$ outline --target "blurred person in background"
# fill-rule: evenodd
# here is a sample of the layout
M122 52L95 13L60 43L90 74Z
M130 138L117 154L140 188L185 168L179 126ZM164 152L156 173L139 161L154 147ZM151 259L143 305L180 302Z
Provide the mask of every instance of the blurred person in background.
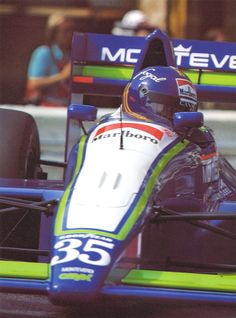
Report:
M213 27L215 28L210 28L205 34L204 40L213 41L218 41L220 42L227 41L227 37L222 29L218 27Z
M116 35L137 36L145 36L147 35L155 29L155 27L150 21L150 20L142 11L138 10L131 10L126 13L123 17L121 21L114 22L114 26L112 30L112 34Z
M75 23L71 18L67 17L61 13L53 13L48 19L46 29L46 41L45 45L39 46L32 54L28 67L26 89L25 103L46 106L67 106L69 101L69 79L71 71L70 57L72 36L75 28Z

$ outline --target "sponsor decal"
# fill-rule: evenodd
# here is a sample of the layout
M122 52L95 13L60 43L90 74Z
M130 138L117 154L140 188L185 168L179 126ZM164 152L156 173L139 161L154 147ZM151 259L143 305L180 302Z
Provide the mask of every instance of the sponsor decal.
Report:
M94 274L94 270L89 268L77 267L62 267L61 271L64 272L74 272L81 273L90 274Z
M143 72L137 74L134 78L134 79L138 77L140 77L139 80L141 81L145 80L149 78L155 82L158 83L162 81L164 81L168 78L164 77L158 77L155 75L151 73L151 71L155 71L156 70L152 68L144 71L141 71Z
M112 50L108 47L102 47L101 54L101 60L104 61L119 62L124 63L128 63L132 64L137 63L138 59L139 54L140 56L141 49L130 48L128 49L124 48L120 48L117 50L116 51Z
M185 47L181 44L174 48L174 52L176 57L176 62L177 66L180 66L187 65L191 67L200 68L209 68L211 64L214 68L218 69L222 69L226 67L230 69L236 69L236 55L232 55L226 54L220 57L213 53L196 52L192 52L192 46L186 47Z
M148 141L154 144L159 144L157 143L161 140L164 133L160 130L154 127L143 124L135 123L117 123L113 124L109 124L98 129L94 137L92 142L106 138L110 138L119 137L122 132L123 137L140 139ZM138 130L141 131L137 133L126 128L133 128ZM119 129L119 131L113 131L117 129ZM148 133L149 135L145 134L143 133ZM122 127L122 131L121 130Z
M179 96L185 98L190 98L194 100L198 100L197 99L196 91L191 82L185 79L179 78L176 79L178 91Z
M83 281L91 282L93 275L94 274L87 274L71 273L62 273L59 275L59 279L63 280L67 279L65 280Z
M128 137L133 138L145 140L147 140L154 144L158 144L158 141L156 139L152 138L149 136L137 133L138 134L132 133L128 130L123 130L122 132L122 136L128 138ZM121 133L119 132L114 132L116 133L112 133L102 134L97 137L94 138L92 142L103 139L108 138L110 138L120 136Z
M179 78L177 78L176 81L177 82L178 94L180 98L180 105L187 107L188 107L189 110L194 111L196 106L197 100L197 96L196 91L191 82L185 79Z
M236 55L232 54L221 54L215 53L210 51L211 48L209 46L208 52L195 52L192 45L186 47L181 44L174 47L174 52L177 66L179 67L183 66L187 67L200 68L210 68L212 67L218 69L227 69L236 70ZM108 61L113 62L133 64L137 63L138 59L140 55L141 49L135 48L122 48L114 49L107 47L101 47L100 59L103 61Z
M76 234L69 234L63 235L59 237L60 240L74 238L78 238L87 239L89 238L96 239L108 242L113 242L113 240L111 238L107 237L94 234L90 233L78 233L80 234L74 233Z

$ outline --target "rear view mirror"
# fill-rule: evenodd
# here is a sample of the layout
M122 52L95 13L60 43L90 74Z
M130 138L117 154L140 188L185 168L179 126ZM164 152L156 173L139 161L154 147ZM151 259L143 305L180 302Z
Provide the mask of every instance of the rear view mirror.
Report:
M68 115L69 119L74 119L80 121L95 121L97 116L97 109L95 106L89 105L71 104L68 109Z
M198 128L202 126L204 122L203 113L199 112L176 112L174 115L174 129L177 131L183 131L190 128Z

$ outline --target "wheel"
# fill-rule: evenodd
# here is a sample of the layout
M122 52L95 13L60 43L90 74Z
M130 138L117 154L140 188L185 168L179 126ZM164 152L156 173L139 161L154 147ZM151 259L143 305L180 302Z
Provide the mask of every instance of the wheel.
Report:
M0 147L1 151L0 162L0 178L27 178L29 179L36 178L38 167L39 169L40 149L39 136L36 124L32 116L26 113L14 110L0 109Z
M40 147L38 130L35 122L32 116L26 113L14 110L0 109L0 147L1 151L0 162L0 178L12 178L35 179L40 169L39 161L40 159ZM14 212L0 217L0 246L28 248L37 248L38 242L40 219L40 215L26 211L19 212ZM1 257L12 259L23 259L21 254L6 252L7 251L0 253ZM32 257L28 257L31 261ZM14 226L18 223L17 227Z

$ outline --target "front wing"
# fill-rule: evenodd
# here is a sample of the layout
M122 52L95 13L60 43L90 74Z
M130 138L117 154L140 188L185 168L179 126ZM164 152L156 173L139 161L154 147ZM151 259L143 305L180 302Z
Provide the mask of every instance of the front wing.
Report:
M147 270L132 269L128 270L113 270L104 285L100 290L98 296L111 296L115 297L136 298L141 297L142 299L153 300L160 302L165 301L203 302L208 303L236 304L236 274L205 274L161 271ZM50 288L50 265L45 263L35 263L4 261L0 261L0 281L1 291L7 292L35 293L48 295ZM78 277L78 284L80 279L87 279L84 277Z

